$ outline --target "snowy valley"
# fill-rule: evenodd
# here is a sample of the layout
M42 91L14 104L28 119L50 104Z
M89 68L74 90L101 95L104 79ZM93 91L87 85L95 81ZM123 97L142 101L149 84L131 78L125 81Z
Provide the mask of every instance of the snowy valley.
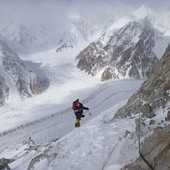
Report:
M9 13L13 15L0 18L0 118L0 170L93 170L147 170L151 169L162 170L170 170L170 142L170 26L168 22L170 18L170 13L166 11L158 11L146 5L141 5L137 7L119 1L102 3L102 1L85 3L73 1L61 3L52 1L22 2L18 1L15 5L5 2L0 2L1 14ZM80 99L84 106L89 108L89 111L85 111L79 128L75 128L75 116L71 106L75 99ZM24 9L25 13L21 10L17 10L16 6L21 4ZM26 14L32 12L25 21ZM90 4L93 8L85 10ZM42 16L38 10L45 12ZM146 162L142 159L141 155L148 161Z

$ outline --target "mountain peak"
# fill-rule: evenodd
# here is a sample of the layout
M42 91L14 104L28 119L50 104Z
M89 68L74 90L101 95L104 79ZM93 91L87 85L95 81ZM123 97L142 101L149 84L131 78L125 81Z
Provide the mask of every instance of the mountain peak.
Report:
M144 18L148 16L149 15L147 14L152 12L152 10L144 4L141 6L133 12L133 15L137 17L138 18Z
M143 19L144 23L149 24L151 24L149 20L148 16L147 16Z
M148 16L146 16L146 17L136 21L137 22L143 25L143 27L148 27L154 30L155 29L152 25Z
M149 27L153 29L154 29L154 28L151 23L147 15L146 17L139 19L128 22L126 25L121 28L122 29L126 29L127 26L128 28L133 29L130 27L137 28L136 25L137 25L144 28L145 27Z
M163 39L163 35L160 34L152 25L147 16L142 19L132 21L116 31L114 31L108 38L105 38L105 34L96 42L92 43L77 56L78 62L77 67L82 70L94 76L100 74L102 82L103 81L110 79L135 78L148 78L157 62L160 57L154 49L160 49L160 42L164 51L167 46L167 42ZM107 39L107 42L102 40Z

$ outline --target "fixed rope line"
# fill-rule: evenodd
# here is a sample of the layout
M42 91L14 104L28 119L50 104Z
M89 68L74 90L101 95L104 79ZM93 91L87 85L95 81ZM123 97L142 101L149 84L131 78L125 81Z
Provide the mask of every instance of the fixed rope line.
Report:
M110 159L112 154L118 143L119 139L118 140L114 146L113 147L111 151L106 158L106 159L103 164L102 169L103 170L104 170L107 164Z
M110 105L109 104L113 103L118 100L127 95L128 94L129 94L129 92L127 93L122 95L122 96L110 102L103 106L102 107L101 109L100 107L97 109L93 109L96 111L100 111L102 108L106 108ZM99 105L103 103L103 100L100 104L99 102Z
M136 89L138 88L134 88L134 89L129 91L116 99L115 99L112 101L108 103L103 106L101 107L103 108L100 107L96 109L95 110L96 106L92 107L90 110L94 109L95 111L99 111L103 109L104 107L106 109L109 105L109 104L113 103L118 100L122 98L130 93ZM103 101L98 104L99 105L103 103L103 102ZM105 100L104 99L104 101L105 101Z
M139 154L140 156L148 166L151 170L155 170L154 169L150 163L146 160L144 156L141 152L141 145L140 136L141 130L141 126L140 122L141 124L140 118L141 120L140 114L139 112L139 124L138 128L139 126L138 135L138 140L139 150Z
M110 159L112 154L113 154L113 152L117 145L120 139L118 139L118 140L114 146L113 147L111 151L108 155L102 167L102 170L104 170L107 164ZM105 106L101 108L109 107L108 106L108 105L120 99L128 94L138 88L135 88L129 91L125 94L124 94L118 98L114 100L111 102L107 103L107 105L103 105ZM100 109L94 109L94 110L98 111ZM103 101L102 102L99 104L103 103ZM104 102L105 101L106 100L105 98ZM93 108L94 108L93 106L92 110Z
M83 104L85 102L86 103L90 101L92 99L100 92L104 91L107 87L106 85L106 87L102 88L104 87L101 87L94 91L92 94L82 101Z

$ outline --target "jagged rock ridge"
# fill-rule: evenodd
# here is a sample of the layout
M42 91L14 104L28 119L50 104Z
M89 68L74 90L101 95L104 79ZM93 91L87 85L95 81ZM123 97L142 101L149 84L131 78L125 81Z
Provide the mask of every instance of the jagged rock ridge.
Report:
M143 84L139 89L128 101L126 105L122 108L115 114L115 118L123 118L129 116L133 113L137 113L142 112L146 117L151 118L155 116L154 110L161 106L165 106L166 104L170 99L170 46L169 46L166 51L159 64L154 72L147 81L143 83Z
M158 38L162 39L162 35L155 29L152 26L147 18L139 21L134 21L130 22L126 25L117 31L113 32L113 35L106 40L105 34L96 42L92 43L82 51L79 54L76 58L78 61L77 67L82 70L83 70L89 74L93 75L93 76L99 73L101 74L101 80L116 79L124 78L128 77L133 78L148 78L152 72L154 67L157 63L158 59L154 51L155 46L155 42Z
M115 114L114 119L120 118L124 118L130 116L131 118L137 114L137 113L141 113L141 122L142 126L140 131L142 140L142 144L141 151L145 158L154 169L168 170L170 167L169 156L170 158L170 126L169 122L170 108L169 106L170 102L170 44L156 69L146 82L144 82L137 92L129 99L127 103L123 108L119 109L117 113ZM147 164L139 157L134 163L126 165L122 170L137 170L135 169L144 170L148 170L149 168ZM163 114L167 115L163 120L159 120L160 123L156 124L154 118L159 114ZM139 129L138 119L136 119L136 133ZM150 120L149 125L146 121ZM158 111L161 109L163 111Z

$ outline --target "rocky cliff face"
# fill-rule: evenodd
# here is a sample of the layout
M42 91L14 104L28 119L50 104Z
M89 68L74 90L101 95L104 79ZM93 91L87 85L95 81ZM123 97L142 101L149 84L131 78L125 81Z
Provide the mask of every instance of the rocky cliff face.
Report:
M45 78L41 77L36 73L31 70L32 69L27 68L23 61L9 48L4 43L0 42L0 71L1 69L0 76L0 104L6 103L5 102L5 100L8 99L9 95L14 94L19 94L19 95L22 99L25 97L29 97L35 94L37 94L41 93L46 89L48 85L48 81Z
M9 96L9 88L6 83L3 77L0 75L0 105L1 105L5 103L5 99Z
M166 51L159 64L154 72L147 81L143 83L143 84L139 89L128 101L126 105L122 108L115 114L115 118L123 118L132 115L133 113L137 113L142 112L146 117L151 118L155 116L155 115L154 111L161 106L164 107L170 99L170 46L169 46Z
M163 127L159 127L155 129L154 128L154 133L149 137L144 140L143 143L141 151L145 158L149 163L155 170L169 170L170 168L170 164L169 160L170 156L170 125ZM121 169L123 170L150 170L150 169L146 163L140 158L138 158L134 163L126 165L126 166Z
M170 164L169 160L170 154L170 44L166 51L156 69L146 82L144 82L138 91L129 99L127 103L123 108L119 109L117 113L115 114L114 119L120 118L131 117L131 118L135 117L137 113L141 113L141 124L142 126L140 130L141 138L142 138L141 143L141 152L145 158L153 168L157 170L161 169L162 170L166 170L170 169ZM134 163L125 166L122 170L149 170L148 165L139 157ZM139 132L139 122L136 118L136 132L140 133ZM159 123L155 123L158 119Z
M120 29L116 31L108 38L105 34L96 42L92 43L81 52L79 54L76 58L78 61L77 67L82 70L83 70L89 74L93 75L100 73L101 79L102 81L110 79L118 79L126 77L135 78L148 78L152 72L154 67L158 61L157 57L153 49L156 48L156 42L158 39L162 39L162 35L156 30L152 26L147 18L143 19L144 20L130 22L126 25Z

